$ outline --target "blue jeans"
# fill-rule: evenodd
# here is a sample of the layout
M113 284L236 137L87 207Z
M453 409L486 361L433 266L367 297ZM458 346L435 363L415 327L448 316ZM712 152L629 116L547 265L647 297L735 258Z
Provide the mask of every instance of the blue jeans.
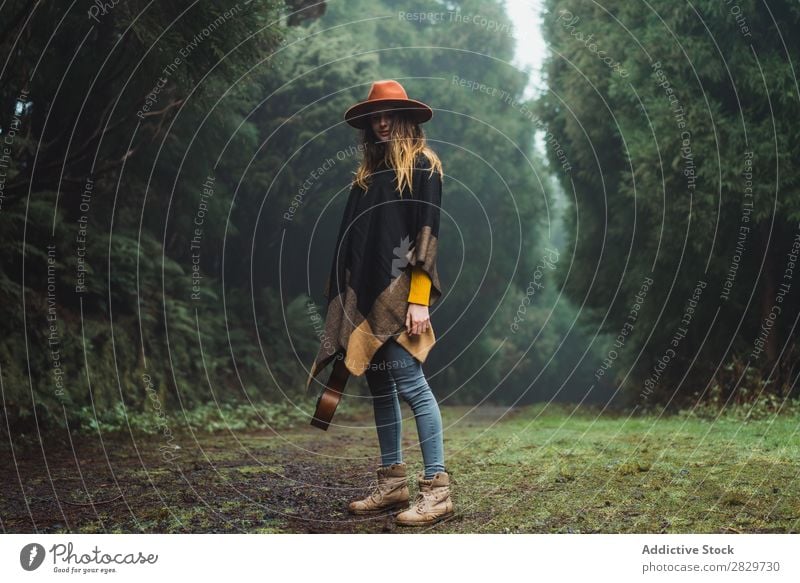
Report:
M423 373L421 363L391 337L375 354L365 374L372 396L377 431L381 454L381 462L384 466L402 462L401 438L402 434L402 421L398 394L409 404L414 414L424 463L424 479L431 479L437 471L445 471L444 462L442 420L438 404Z

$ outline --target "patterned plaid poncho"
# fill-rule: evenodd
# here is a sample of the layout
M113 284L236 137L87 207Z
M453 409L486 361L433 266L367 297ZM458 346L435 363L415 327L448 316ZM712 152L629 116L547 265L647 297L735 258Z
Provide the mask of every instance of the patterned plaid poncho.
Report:
M433 306L442 294L437 267L437 255L442 189L442 178L439 172L431 173L431 161L419 153L414 166L411 192L405 187L402 198L396 188L395 169L382 165L376 170L366 191L354 184L350 192L341 223L330 274L326 284L327 312L319 349L310 370L306 385L308 391L315 377L335 358L343 358L350 373L358 377L365 373L373 356L386 340L392 337L422 363L436 341L431 324L424 334L409 336L405 330L412 267L416 266L425 271L431 280L429 305Z

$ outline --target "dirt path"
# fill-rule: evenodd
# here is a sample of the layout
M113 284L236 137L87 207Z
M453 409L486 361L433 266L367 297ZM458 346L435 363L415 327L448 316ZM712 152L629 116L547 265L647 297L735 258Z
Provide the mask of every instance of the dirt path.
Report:
M170 441L157 436L133 439L126 434L74 437L54 433L43 439L14 440L14 450L0 449L0 529L8 533L123 532L174 533L364 533L399 532L496 533L519 532L554 533L641 532L668 533L754 532L791 533L800 529L800 449L796 437L798 419L782 417L746 423L725 419L713 423L679 418L639 419L573 412L550 405L543 417L531 409L514 410L509 416L503 407L483 407L471 412L467 408L443 407L446 464L451 475L457 515L450 521L425 529L396 528L391 517L353 517L346 512L347 501L366 495L380 457L371 411L337 413L337 425L324 432L304 423L285 430L183 434ZM409 465L411 493L415 493L414 475L423 468L414 422L404 407L403 441L404 459Z
M347 502L368 492L369 482L373 479L378 450L374 424L367 411L337 418L337 422L350 427L333 427L326 432L304 425L277 432L271 430L229 433L181 435L170 441L151 436L133 438L129 435L69 437L66 433L15 441L13 450L0 450L3 471L0 486L0 518L3 532L300 532L384 532L394 530L394 521L386 517L354 517L345 512ZM460 420L460 427L485 426L500 417L506 409L486 407ZM421 468L413 422L404 423L406 458ZM463 517L455 517L448 529L457 528ZM460 418L464 412L448 411Z

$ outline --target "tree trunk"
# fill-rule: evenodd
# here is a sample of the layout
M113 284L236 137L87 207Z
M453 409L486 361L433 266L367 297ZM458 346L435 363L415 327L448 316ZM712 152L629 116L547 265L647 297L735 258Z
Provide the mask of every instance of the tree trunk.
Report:
M774 255L773 250L779 238L777 228L772 231L772 239L770 243L770 225L766 220L761 223L761 232L763 244L763 251L765 255L763 275L763 284L761 292L761 320L759 324L763 325L769 318L775 301L776 291L776 279ZM778 345L779 327L776 319L766 339L764 350L768 363L771 364L775 362L778 352Z

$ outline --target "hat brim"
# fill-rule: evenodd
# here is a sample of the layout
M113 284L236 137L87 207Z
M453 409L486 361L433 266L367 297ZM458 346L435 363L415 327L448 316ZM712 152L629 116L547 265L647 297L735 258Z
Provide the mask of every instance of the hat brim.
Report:
M344 118L347 123L353 127L360 129L366 129L370 124L370 115L376 111L393 110L401 110L410 117L417 123L424 123L430 120L433 115L432 109L427 105L419 101L408 99L402 99L386 98L360 102L350 107L345 113Z

